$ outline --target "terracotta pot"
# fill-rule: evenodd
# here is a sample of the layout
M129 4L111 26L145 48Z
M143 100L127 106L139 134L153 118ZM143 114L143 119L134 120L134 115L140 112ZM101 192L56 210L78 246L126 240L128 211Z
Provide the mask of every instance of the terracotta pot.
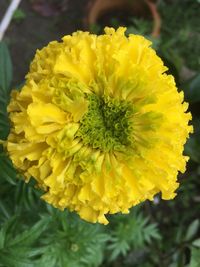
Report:
M87 14L84 21L84 24L87 29L91 26L90 25L98 24L99 21L101 17L111 12L113 13L120 10L125 14L127 14L127 13L131 16L141 17L146 18L152 18L153 20L153 27L151 35L154 37L158 37L160 33L161 23L161 19L157 9L156 1L150 0L92 0L88 2L87 10Z

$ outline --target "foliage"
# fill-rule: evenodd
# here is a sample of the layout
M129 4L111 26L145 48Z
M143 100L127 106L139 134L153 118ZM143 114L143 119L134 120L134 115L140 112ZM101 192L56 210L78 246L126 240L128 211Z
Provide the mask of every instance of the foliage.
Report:
M41 253L40 247L33 247L39 237L46 227L48 223L47 219L42 219L37 222L33 226L26 229L21 232L20 230L21 226L19 221L15 215L6 221L3 225L1 229L0 236L0 260L1 258L0 266L18 267L28 267L34 266L33 258L34 258Z
M26 15L24 11L20 8L16 9L16 10L13 15L12 19L16 21L20 21L25 19L26 17Z
M162 32L162 41L165 48L176 51L177 56L184 61L185 65L192 69L200 70L200 62L198 57L196 56L200 54L200 46L198 45L200 41L199 16L199 4L197 1L189 0L179 0L173 1L173 4L168 4L162 0L160 4L160 12L163 19Z
M160 239L160 235L158 231L157 224L153 223L150 223L148 217L143 217L141 213L132 212L129 216L122 216L122 215L117 217L117 224L111 230L111 236L110 243L108 247L111 252L110 260L114 260L121 254L125 257L130 249L130 248L135 249L143 248L144 249L156 239Z
M50 212L51 216L51 224L48 230L53 229L55 230L47 232L43 239L41 241L43 245L42 256L39 262L39 266L60 267L64 266L68 267L89 266L99 266L103 259L103 254L105 242L106 242L108 237L98 225L93 225L82 221L73 214L67 214L67 212L62 212L56 211L49 207Z
M200 249L198 248L192 248L192 252L191 250L192 256L191 261L189 265L189 267L199 267L200 265Z
M10 57L7 46L2 42L0 42L0 108L1 106L0 113L0 138L5 139L9 131L9 125L7 117L7 112L6 110L10 92L11 87L12 75L12 66Z

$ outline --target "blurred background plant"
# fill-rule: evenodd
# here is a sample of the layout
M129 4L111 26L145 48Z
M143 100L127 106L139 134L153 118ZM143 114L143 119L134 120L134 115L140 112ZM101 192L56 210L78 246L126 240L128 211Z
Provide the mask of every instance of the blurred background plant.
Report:
M194 133L185 146L185 154L190 156L186 173L179 176L180 185L177 196L174 200L166 202L160 200L160 195L156 196L153 202L147 202L132 209L129 215L116 215L109 218L110 222L108 226L95 225L84 222L76 215L67 211L62 212L55 209L40 200L40 191L36 188L33 179L29 184L25 184L0 146L0 266L5 267L106 267L200 267L200 138L200 26L200 0L170 0L150 1L154 6L161 20L161 24L157 36L152 36L152 30L155 25L155 14L146 5L144 13L129 12L121 6L116 10L109 7L100 12L96 9L96 22L88 24L88 18L96 1L81 0L65 1L52 0L46 1L40 0L22 1L20 6L14 13L12 22L3 40L0 44L0 139L6 139L9 131L9 122L6 109L12 87L19 88L25 74L36 49L43 46L52 40L79 29L89 29L96 33L101 33L105 25L116 27L121 26L127 26L127 33L141 34L153 41L153 45L175 78L179 88L184 90L185 98L189 103L193 117ZM8 0L0 0L0 18L4 13L8 4Z

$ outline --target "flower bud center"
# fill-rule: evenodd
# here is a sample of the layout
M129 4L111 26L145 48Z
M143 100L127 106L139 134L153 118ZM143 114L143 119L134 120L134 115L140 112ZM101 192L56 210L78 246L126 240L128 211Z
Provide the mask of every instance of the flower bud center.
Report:
M89 104L87 113L83 116L79 130L77 135L82 138L84 144L90 145L94 148L98 148L103 151L112 151L110 150L124 151L126 147L131 144L131 136L130 138L131 130L131 125L130 118L133 113L133 108L129 102L125 101L120 101L116 99L112 99L108 97L100 97L96 95L92 94L88 96Z

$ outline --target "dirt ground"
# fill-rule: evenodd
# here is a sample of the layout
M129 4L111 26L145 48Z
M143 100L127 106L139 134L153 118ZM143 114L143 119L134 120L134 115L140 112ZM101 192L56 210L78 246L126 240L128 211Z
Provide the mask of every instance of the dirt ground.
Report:
M20 84L24 79L24 77L28 71L29 65L35 53L36 49L39 49L48 44L48 42L55 40L59 40L63 35L70 34L74 31L83 29L83 17L87 0L68 0L67 3L66 10L57 16L56 15L48 17L41 16L41 15L33 11L30 0L22 0L19 8L22 10L25 15L25 18L18 21L17 20L13 20L8 29L4 38L4 40L8 43L11 53L13 64L14 73L13 86ZM8 0L0 0L0 21L8 6Z

